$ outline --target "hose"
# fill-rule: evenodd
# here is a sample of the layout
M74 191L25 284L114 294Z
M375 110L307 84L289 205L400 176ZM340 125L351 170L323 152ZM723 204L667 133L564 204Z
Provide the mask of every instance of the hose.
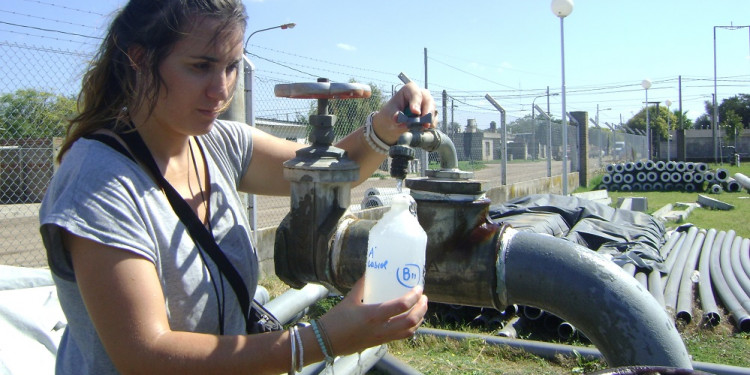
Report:
M711 274L711 278L718 294L725 306L730 312L734 318L737 326L742 331L750 330L750 316L747 311L743 308L737 298L733 295L723 274L721 267L721 253L723 253L725 248L729 249L736 233L731 229L725 236L721 244L715 241L710 263Z
M717 326L720 322L721 318L712 288L711 281L711 274L710 261L712 256L712 252L716 249L716 243L721 243L727 233L722 231L717 234L716 229L711 228L707 233L699 261L699 295L703 312L703 321L713 326Z
M673 257L670 253L670 258L676 259L667 267L668 272L667 281L664 292L665 304L667 311L674 314L677 303L677 295L680 283L680 279L682 275L681 271L689 254L696 246L702 244L702 238L699 244L697 238L699 231L697 227L693 226L688 231L688 233L684 242L677 253L675 253Z
M704 242L706 235L706 230L701 229L696 237L696 239L686 259L681 275L677 301L676 319L686 321L688 324L692 318L691 314L693 305L693 276Z

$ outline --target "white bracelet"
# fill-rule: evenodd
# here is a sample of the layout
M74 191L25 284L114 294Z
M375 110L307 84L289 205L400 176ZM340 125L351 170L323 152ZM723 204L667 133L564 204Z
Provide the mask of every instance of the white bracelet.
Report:
M296 371L301 373L304 367L304 349L303 344L299 330L297 325L295 325L294 328L295 338L299 355L296 366L297 364Z
M368 115L364 125L364 130L363 134L366 141L371 148L375 151L382 154L388 155L390 146L377 136L373 128L373 116L378 112L373 112Z

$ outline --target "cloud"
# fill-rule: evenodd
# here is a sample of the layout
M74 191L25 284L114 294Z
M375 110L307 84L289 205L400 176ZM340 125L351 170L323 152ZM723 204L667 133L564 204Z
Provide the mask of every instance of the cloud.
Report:
M341 49L342 49L346 51L355 51L356 49L357 48L353 46L348 44L342 43L338 43L336 46Z

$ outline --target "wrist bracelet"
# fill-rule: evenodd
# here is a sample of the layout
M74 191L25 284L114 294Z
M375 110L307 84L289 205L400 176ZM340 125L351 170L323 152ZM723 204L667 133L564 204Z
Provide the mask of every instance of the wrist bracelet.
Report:
M304 365L304 348L300 333L297 324L293 327L295 335L295 340L297 345L297 349L299 354L298 359L296 365L296 372L302 372Z
M328 350L326 349L326 345L320 332L318 324L315 320L311 320L311 325L315 334L317 341L325 358L325 362L330 365L334 362L334 358L330 355Z
M373 116L378 112L373 112L368 115L364 125L364 130L363 135L366 141L371 148L375 151L379 153L387 155L389 151L390 146L377 136L373 128Z
M290 375L294 375L296 372L296 347L295 332L294 330L291 326L288 331L289 331L289 338L291 349L291 362L290 369L288 373Z

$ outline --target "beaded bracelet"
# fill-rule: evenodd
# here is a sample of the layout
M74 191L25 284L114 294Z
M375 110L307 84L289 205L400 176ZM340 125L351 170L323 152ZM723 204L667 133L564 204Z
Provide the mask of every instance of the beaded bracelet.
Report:
M363 135L366 141L371 148L375 151L379 153L387 155L389 151L390 146L377 136L373 128L373 116L378 112L373 112L368 115L364 125L364 130Z
M333 348L332 343L322 322L318 322L318 327L322 337L323 337L323 340L327 346L331 355L331 357L335 357L334 351Z
M297 362L296 371L298 372L302 372L304 365L304 348L300 333L298 328L295 324L294 329L294 335L299 355Z
M326 345L320 332L318 324L315 320L311 320L311 325L315 334L317 341L325 358L325 362L329 365L333 364L334 359L329 353L326 347Z

